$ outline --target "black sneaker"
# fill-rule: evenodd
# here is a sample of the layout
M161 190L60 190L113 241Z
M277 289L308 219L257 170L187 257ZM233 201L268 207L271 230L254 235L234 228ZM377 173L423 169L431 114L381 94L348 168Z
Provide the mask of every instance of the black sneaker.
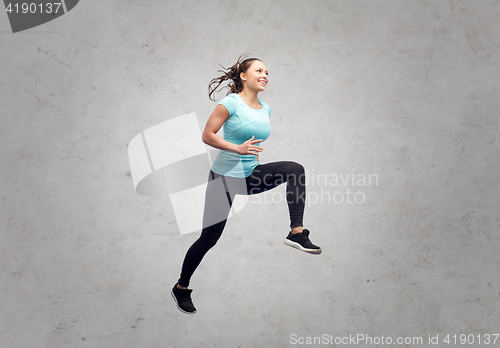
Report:
M174 299L176 303L179 310L184 313L188 314L192 314L196 313L196 309L193 304L191 298L191 292L194 290L188 289L178 289L176 284L173 288L171 292L172 296Z
M313 254L319 254L322 252L320 247L313 245L309 238L309 230L304 229L302 233L292 234L291 231L285 240L284 243L299 250Z

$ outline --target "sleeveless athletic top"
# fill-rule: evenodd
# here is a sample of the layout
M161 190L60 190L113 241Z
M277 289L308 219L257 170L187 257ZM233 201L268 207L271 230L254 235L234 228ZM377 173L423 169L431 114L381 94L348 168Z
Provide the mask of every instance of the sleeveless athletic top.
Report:
M223 126L223 138L227 141L239 145L255 136L256 141L258 139L266 140L270 134L270 122L269 120L271 109L269 105L259 99L258 100L262 107L261 109L254 109L248 106L237 93L231 93L218 103L225 106L230 115ZM257 159L255 155L240 155L234 152L221 150L214 162L211 169L215 173L222 175L241 178L248 177L254 168L260 163ZM260 142L255 145L259 146Z

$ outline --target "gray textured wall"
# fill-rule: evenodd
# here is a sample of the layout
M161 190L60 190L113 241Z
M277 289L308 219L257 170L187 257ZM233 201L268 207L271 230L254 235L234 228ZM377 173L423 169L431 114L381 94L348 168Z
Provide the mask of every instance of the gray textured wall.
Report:
M329 1L106 1L86 0L64 16L42 26L12 35L5 13L0 15L1 174L0 197L0 347L294 347L294 337L366 335L373 337L428 337L438 334L441 347L446 334L474 334L476 339L498 332L500 288L499 265L499 159L500 3L496 1L349 0ZM286 159L302 163L308 169L309 181L305 224L324 251L319 257L302 253L282 244L288 230L287 206L269 192L230 220L218 245L207 255L191 282L197 315L187 316L177 310L168 292L177 279L184 254L197 234L180 235L168 194L149 199L133 191L126 144L141 131L173 117L196 111L201 129L215 106L207 97L207 82L217 75L218 64L231 65L242 52L263 59L270 72L270 85L260 97L272 106L272 132L260 160L264 162ZM336 203L348 190L363 202ZM372 175L371 183L357 180Z

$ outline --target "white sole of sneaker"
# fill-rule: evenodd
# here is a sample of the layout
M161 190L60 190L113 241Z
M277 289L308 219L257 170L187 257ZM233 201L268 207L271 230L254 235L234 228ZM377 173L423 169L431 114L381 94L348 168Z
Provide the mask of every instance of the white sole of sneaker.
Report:
M173 291L174 290L171 290L171 294L176 304L178 309L183 313L188 314L195 314L196 312L197 311L190 312L184 311L179 305L177 299L174 294Z
M320 247L320 249L308 249L303 247L298 243L285 239L284 243L287 245L297 249L308 253L317 255L321 254L322 251Z

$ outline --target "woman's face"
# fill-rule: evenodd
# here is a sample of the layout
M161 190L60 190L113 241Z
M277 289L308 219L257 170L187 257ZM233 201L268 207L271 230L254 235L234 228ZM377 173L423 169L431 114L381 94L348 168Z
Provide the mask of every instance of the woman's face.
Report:
M243 82L245 87L258 92L263 91L267 85L268 81L268 71L265 64L258 60L254 60L251 64L245 73L241 73L240 76Z

